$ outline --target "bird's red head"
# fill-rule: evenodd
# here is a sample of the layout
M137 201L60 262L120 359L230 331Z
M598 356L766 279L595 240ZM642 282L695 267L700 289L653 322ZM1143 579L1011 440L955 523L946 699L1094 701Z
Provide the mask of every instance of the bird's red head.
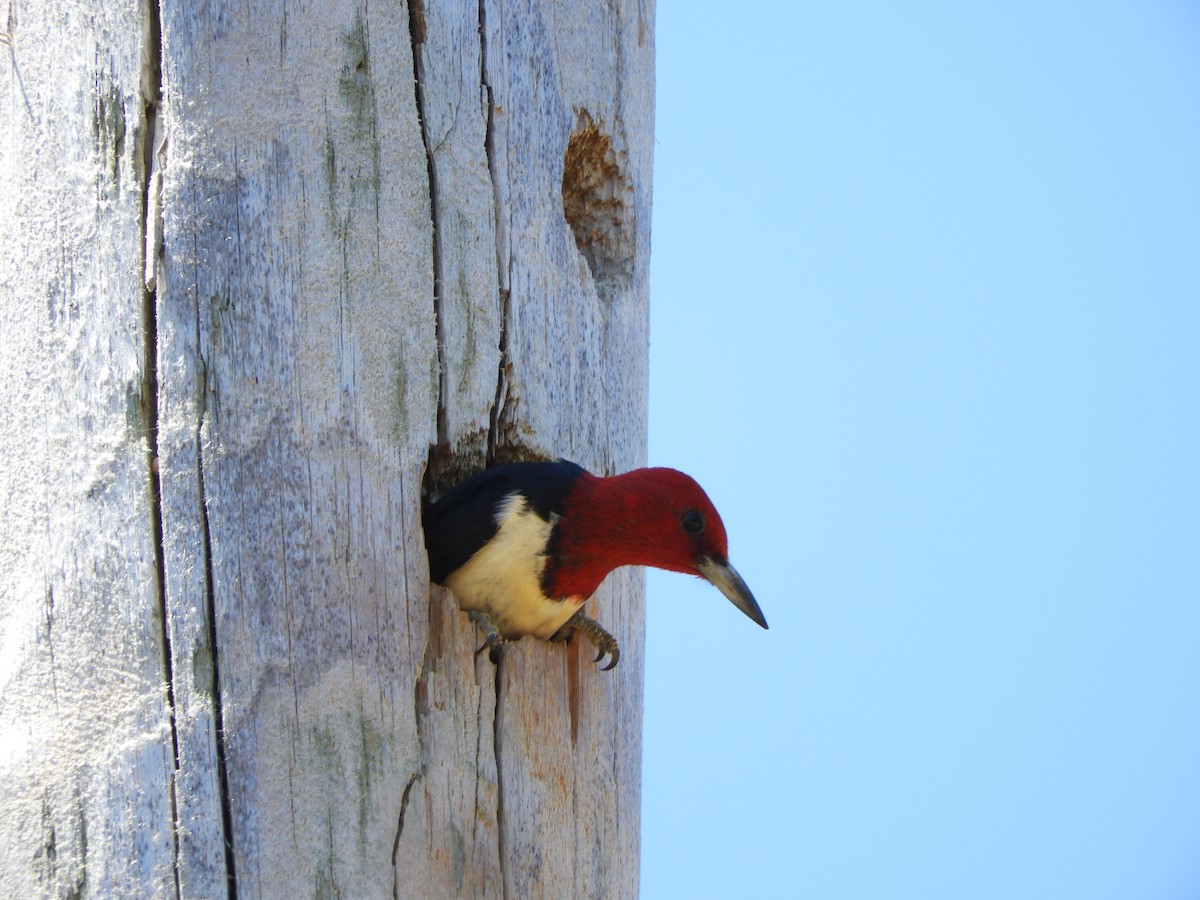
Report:
M724 524L708 496L695 480L683 473L670 468L644 468L600 481L598 489L608 495L609 520L601 524L619 546L622 556L633 564L650 566L691 574L699 574L698 565L705 558L728 559L728 542Z
M624 565L642 565L696 575L712 582L744 612L765 628L766 623L748 588L728 562L728 542L724 523L704 490L687 474L668 468L644 468L604 479L584 474L577 480L565 502L562 518L557 528L552 560L545 576L559 595L589 596L611 570Z

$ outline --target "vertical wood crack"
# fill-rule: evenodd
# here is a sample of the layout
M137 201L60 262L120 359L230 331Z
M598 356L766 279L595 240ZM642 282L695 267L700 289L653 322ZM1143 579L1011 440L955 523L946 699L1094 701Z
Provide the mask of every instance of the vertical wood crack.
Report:
M505 258L506 230L500 216L502 210L499 177L496 161L495 107L494 92L488 75L488 41L486 0L478 0L478 30L480 42L480 71L482 95L486 103L485 155L493 192L498 294L500 306L499 329L499 356L496 389L490 414L486 450L488 466L496 463L503 417L507 403L507 376L511 363L509 351L509 335L511 295L508 274L509 261Z
M221 657L218 636L213 545L206 487L203 431L205 420L208 415L209 379L206 360L201 349L203 345L202 304L197 301L194 339L197 355L198 407L193 435L196 454L196 483L201 532L205 604L204 637L211 654L211 685L195 685L201 691L208 691L213 703L214 735L225 868L227 898L234 900L238 896L231 793L228 771L228 756L221 674ZM193 286L201 283L198 277L193 280ZM240 207L240 195L234 207ZM238 151L234 143L234 159ZM240 239L237 244L240 253Z
M502 424L502 417L507 401L507 374L510 363L509 347L510 295L508 287L508 262L504 257L505 240L502 231L500 194L496 161L495 101L488 71L488 43L487 0L478 0L478 32L480 44L480 75L482 96L486 101L485 155L493 192L497 271L497 286L500 308L497 384L489 421L486 450L488 466L495 463ZM504 663L502 657L495 663L494 680L495 699L492 724L493 756L496 772L496 823L499 873L502 895L507 900L509 896L508 858L505 810L505 786L502 738L503 694L501 667Z
M445 447L448 441L445 331L443 324L443 268L441 246L442 240L438 208L438 182L426 111L426 78L422 53L426 32L424 0L415 0L410 5L409 26L412 49L416 105L426 159L430 202L435 330L438 364L437 444Z
M510 299L508 290L500 290L501 311L499 335L499 360L495 393L489 420L486 452L487 466L496 464L502 418L507 402L507 374L509 366L508 327Z
M172 853L175 896L180 899L180 832L178 786L180 755L177 721L174 661L166 587L164 535L158 438L159 432L158 338L156 272L158 248L161 237L158 189L155 154L159 119L158 106L162 91L160 4L152 2L145 5L142 22L144 49L140 83L143 105L141 128L141 234L143 285L141 291L142 363L141 413L146 427L149 505L160 633L159 637L172 749L173 766L168 788L172 822Z
M412 47L416 103L427 166L432 227L433 292L438 371L437 442L431 451L425 477L426 492L443 491L452 436L449 432L445 298L444 285L443 233L439 213L439 182L427 111L429 99L423 53L427 31L424 0L413 0L410 6L409 28ZM507 404L507 373L510 362L508 347L509 293L507 286L507 262L502 259L504 242L497 232L498 292L500 307L499 360L493 406L490 412L485 452L487 465L495 463L503 421L502 415ZM492 684L495 696L491 726L492 749L496 767L495 819L497 835L497 873L505 899L509 894L504 808L505 804L501 718L503 707L501 662L495 666ZM487 73L485 0L480 0L478 10L481 80L481 95L486 105L485 153L497 211L500 197L494 153L494 100ZM418 738L422 746L423 766L428 751L425 721L429 712L425 680L440 652L440 639L435 638L443 626L432 602L430 606L430 632L425 657L414 691ZM393 870L397 860L411 790L421 772L410 777L403 794L393 850ZM479 717L479 741L486 741L488 724ZM399 881L395 881L392 892L398 897ZM475 802L478 813L478 787Z
M504 663L503 656L494 665L495 706L493 713L493 753L496 769L496 818L499 864L499 873L503 900L509 900L508 856L507 849L505 812L505 785L502 749L502 714L503 695L501 675L501 667Z
M215 603L214 572L211 533L204 473L205 468L202 435L204 413L203 408L196 426L197 473L203 545L208 641L211 648L212 668L212 693L215 722L215 736L220 798L228 899L233 900L238 896L235 856L234 852L231 795L228 773L226 735L220 673L220 655L218 647L217 613Z
M426 108L426 72L422 55L426 37L425 0L412 0L409 6L409 25L414 81L415 102L426 163L429 197L434 320L438 379L435 446L431 448L424 478L426 492L441 480L441 466L449 451L448 399L444 295L444 272L442 248L442 231L439 212L439 185ZM430 591L428 596L426 645L420 669L415 680L413 702L418 743L421 754L420 768L409 777L402 794L392 852L393 898L400 898L400 874L397 865L412 789L421 776L430 752L427 720L431 711L426 681L440 652L440 635L442 624Z
M409 778L403 790L391 858L393 874L393 900L399 900L400 895L399 874L397 868L397 862L400 844L405 826L405 819L413 787L420 776L420 771L413 773Z

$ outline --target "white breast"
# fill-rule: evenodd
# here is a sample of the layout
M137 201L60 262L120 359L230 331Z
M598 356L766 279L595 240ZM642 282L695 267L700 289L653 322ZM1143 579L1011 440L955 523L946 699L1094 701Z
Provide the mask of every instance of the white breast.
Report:
M549 638L578 610L585 598L573 598L563 601L549 599L542 592L540 581L546 563L545 548L554 523L543 520L529 508L525 498L515 492L507 498L497 511L498 532L489 542L446 579L445 584L455 595L462 610L477 610L486 613L505 637L514 638L529 634L544 639Z

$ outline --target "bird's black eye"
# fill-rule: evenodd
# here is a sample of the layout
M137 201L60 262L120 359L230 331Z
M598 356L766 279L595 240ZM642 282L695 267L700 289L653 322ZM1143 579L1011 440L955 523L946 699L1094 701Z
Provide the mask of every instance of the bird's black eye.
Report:
M705 519L702 513L694 509L688 509L681 515L681 524L684 531L689 534L695 536L699 535L704 532L706 525Z

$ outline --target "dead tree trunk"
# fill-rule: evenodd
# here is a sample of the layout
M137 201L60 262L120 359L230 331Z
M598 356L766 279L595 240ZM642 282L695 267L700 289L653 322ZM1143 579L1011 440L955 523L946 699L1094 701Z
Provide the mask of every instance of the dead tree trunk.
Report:
M638 880L643 622L641 575L619 572L592 602L624 650L617 670L601 674L582 649L522 641L494 668L450 595L428 586L420 498L495 460L565 456L606 474L641 464L645 445L654 14L652 2L397 2L268 0L260 5L72 0L56 4L8 3L0 164L0 834L0 896L634 896Z

